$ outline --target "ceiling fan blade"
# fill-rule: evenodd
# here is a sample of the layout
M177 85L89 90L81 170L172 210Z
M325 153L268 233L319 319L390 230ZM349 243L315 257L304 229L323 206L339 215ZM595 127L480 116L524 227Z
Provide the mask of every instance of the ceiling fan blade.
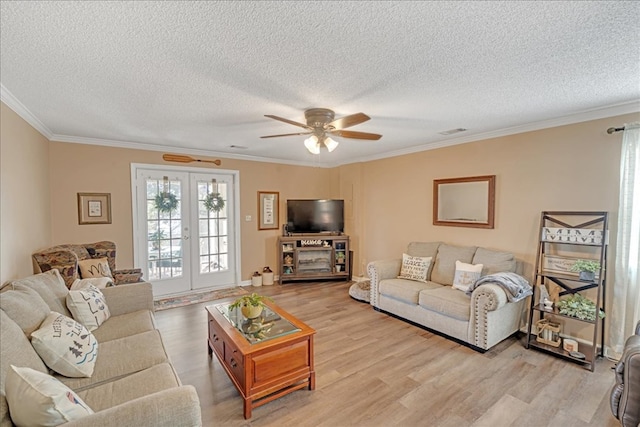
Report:
M363 113L357 113L337 119L329 123L328 126L335 128L337 130L344 129L364 122L370 120L370 117Z
M275 120L281 121L292 125L301 127L307 129L312 129L311 127L305 124L300 123L293 121L280 117L272 115L265 115L265 117L271 118Z
M354 139L373 140L379 140L382 136L382 135L370 133L353 131L343 130L338 130L332 131L330 133L341 137Z
M276 135L261 136L260 138L271 138L288 136L303 135L308 135L313 133L311 132L301 132L299 133L280 134Z

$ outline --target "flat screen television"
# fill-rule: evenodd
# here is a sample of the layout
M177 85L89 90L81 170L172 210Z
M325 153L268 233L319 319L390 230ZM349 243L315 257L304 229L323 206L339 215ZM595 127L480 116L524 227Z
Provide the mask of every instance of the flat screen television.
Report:
M317 200L289 199L287 202L287 233L340 233L344 232L344 200L315 199Z

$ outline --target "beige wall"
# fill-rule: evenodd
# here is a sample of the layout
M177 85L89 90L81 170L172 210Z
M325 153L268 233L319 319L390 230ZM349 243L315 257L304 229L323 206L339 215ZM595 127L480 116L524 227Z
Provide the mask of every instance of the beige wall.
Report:
M184 165L162 161L162 153L158 152L69 143L52 142L50 146L51 157L50 168L50 177L52 197L51 208L53 223L53 244L90 242L102 240L113 240L117 246L117 265L121 268L133 267L133 238L131 208L131 163L175 165ZM268 265L274 270L276 266L276 240L282 229L261 231L257 230L257 191L276 191L280 193L280 225L286 219L285 201L289 198L330 198L332 183L331 170L325 169L229 159L222 158L222 169L239 171L240 177L241 257L242 261L241 272L243 280L248 280L252 272ZM112 225L78 225L76 196L78 192L111 193L112 205ZM245 215L252 215L252 222L245 222ZM192 164L200 168L207 164Z
M49 187L49 141L3 103L0 104L0 237L0 283L28 275L32 273L31 254L35 248L47 246L51 243L51 217Z
M544 210L600 210L610 212L610 231L612 236L609 260L609 273L613 270L618 199L620 153L622 134L607 135L606 128L639 119L637 114L592 121L476 142L343 167L341 185L344 189L352 181L362 188L361 215L364 232L359 236L361 249L358 273L362 273L362 265L373 260L400 256L409 241L440 241L461 245L475 245L513 252L526 263L525 275L531 279L536 250L540 212ZM473 176L477 175L496 175L496 212L494 229L480 229L432 225L432 184L434 179ZM347 177L346 171L353 171L351 177Z

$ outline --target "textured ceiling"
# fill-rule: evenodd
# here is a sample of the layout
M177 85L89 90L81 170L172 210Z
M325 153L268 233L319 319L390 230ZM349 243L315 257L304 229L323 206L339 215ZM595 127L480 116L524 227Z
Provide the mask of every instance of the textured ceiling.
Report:
M350 163L555 125L640 111L640 1L515 2L307 1L108 2L2 1L0 45L2 100L52 140L126 146L178 153L245 158L324 166ZM307 152L300 136L260 140L259 136L297 132L302 129L263 117L268 113L304 123L304 110L313 107L331 107L339 117L363 111L372 119L349 130L383 134L379 142L334 138L341 143L335 151L314 156ZM446 136L439 132L466 127L467 132Z

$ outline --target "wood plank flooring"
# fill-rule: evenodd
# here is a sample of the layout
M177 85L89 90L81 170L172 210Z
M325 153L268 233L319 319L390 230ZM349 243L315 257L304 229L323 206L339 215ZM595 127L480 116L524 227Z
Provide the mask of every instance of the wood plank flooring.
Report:
M561 360L537 351L524 349L522 338L510 338L483 354L412 325L374 310L370 305L353 300L348 295L349 282L313 282L245 288L272 297L276 303L317 330L315 348L316 391L301 390L255 409L250 420L243 420L241 398L215 357L209 358L207 351L207 316L204 308L209 302L157 312L156 319L171 359L183 383L195 385L200 398L204 426L230 426L470 426L590 426L611 427L620 425L609 410L609 391L614 382L613 363L605 359L599 360L593 373L575 364Z

